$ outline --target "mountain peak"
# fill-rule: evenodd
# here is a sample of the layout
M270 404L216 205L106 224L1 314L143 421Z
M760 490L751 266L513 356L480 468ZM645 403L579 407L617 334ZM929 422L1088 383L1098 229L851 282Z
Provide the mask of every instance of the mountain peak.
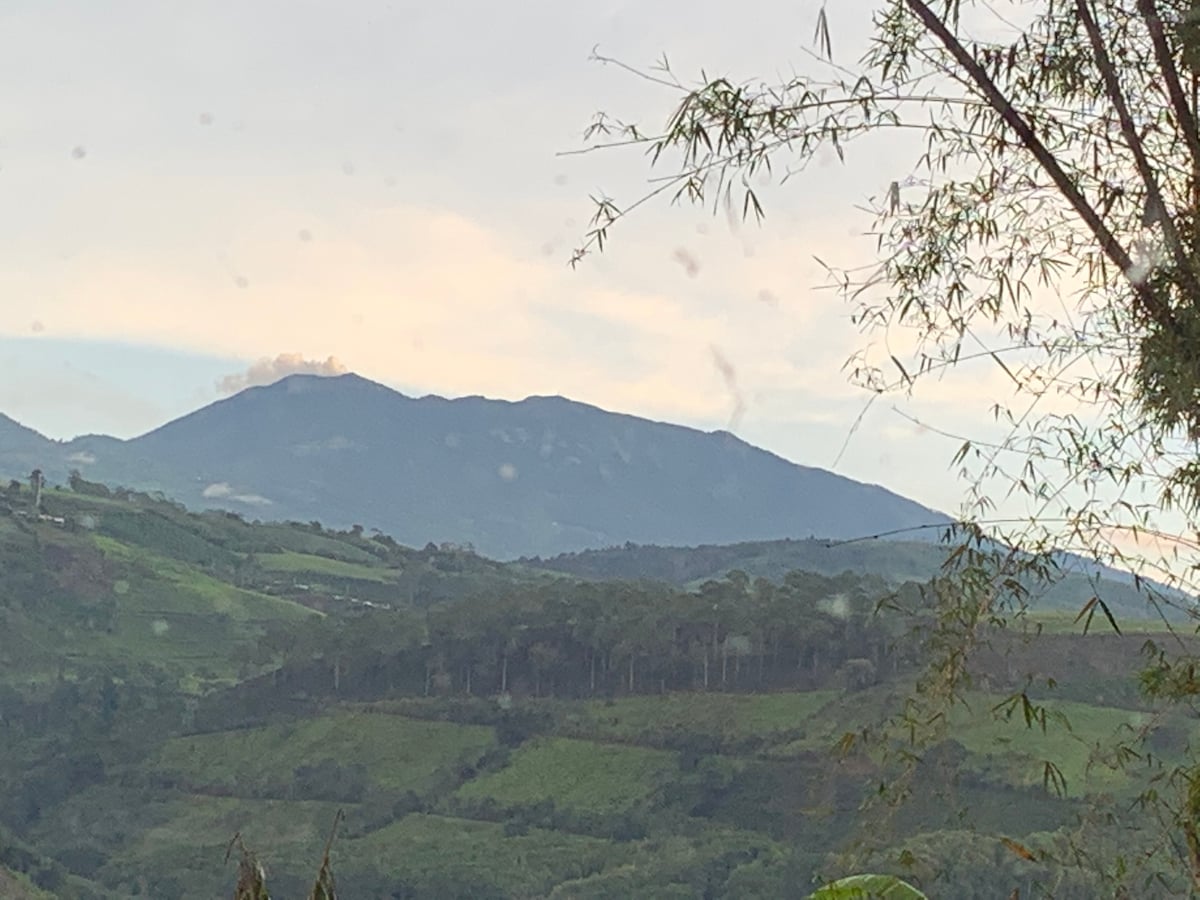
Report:
M261 387L267 390L283 390L292 392L317 389L334 390L378 389L392 390L383 385L352 372L348 372L336 375L327 375L311 373L295 373L285 376L277 381Z

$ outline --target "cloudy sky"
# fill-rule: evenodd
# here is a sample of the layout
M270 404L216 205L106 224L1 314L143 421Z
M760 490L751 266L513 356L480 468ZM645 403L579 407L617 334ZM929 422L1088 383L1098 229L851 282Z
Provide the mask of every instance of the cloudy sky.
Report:
M767 191L769 219L761 229L685 208L650 208L616 235L612 250L572 271L565 263L587 222L590 193L605 189L620 202L636 197L647 170L638 154L557 155L581 146L581 132L597 109L661 123L674 97L616 68L588 60L592 48L641 66L666 54L676 71L772 76L806 64L818 0L748 0L737 8L712 0L483 3L473 0L426 3L374 0L209 0L203 3L7 0L0 12L0 410L55 438L96 431L131 437L243 386L298 370L354 371L409 393L503 397L557 393L615 410L712 429L734 425L741 437L802 463L881 483L938 508L956 509L961 488L947 468L957 443L919 427L879 402L853 430L866 398L846 384L841 364L862 342L837 297L823 290L814 255L845 263L868 261L873 247L854 205L910 171L893 147L857 148L842 166L832 155L782 189ZM970 432L989 416L969 373L928 391L905 411L946 429ZM830 9L836 53L850 63L869 26L870 2L845 0Z

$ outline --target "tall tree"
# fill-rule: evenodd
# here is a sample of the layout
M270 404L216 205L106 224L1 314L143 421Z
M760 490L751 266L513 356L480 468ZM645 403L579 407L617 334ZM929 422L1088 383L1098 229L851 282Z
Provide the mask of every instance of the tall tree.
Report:
M1043 0L998 7L988 2L880 0L869 50L855 66L835 59L829 19L822 7L809 72L778 82L706 77L687 83L666 66L639 73L673 95L674 108L661 127L645 127L600 113L587 132L590 148L641 149L659 169L652 185L623 204L603 195L572 265L605 246L620 220L659 194L762 220L766 211L757 185L774 173L795 173L830 151L851 165L854 144L886 138L893 157L916 134L912 157L883 178L867 204L867 226L877 238L877 257L827 266L830 282L851 306L854 321L873 346L854 355L847 369L869 396L919 391L928 377L951 377L970 360L993 364L1013 390L993 411L1006 430L999 440L979 441L966 434L952 463L966 476L962 545L955 579L935 585L941 614L932 634L946 696L953 693L982 629L1008 616L1007 603L1020 605L1032 576L1046 576L1057 551L1076 551L1192 590L1200 541L1200 239L1200 5L1193 0ZM1160 657L1154 687L1175 698L1200 694L1194 659ZM1183 800L1174 823L1187 837L1178 856L1200 888L1199 802ZM1016 524L997 521L996 496L1017 496ZM1082 612L1109 613L1100 597Z
M32 503L34 511L40 510L42 499L42 492L45 481L43 473L40 469L34 469L30 476L30 482L33 499Z
M1135 529L1155 530L1161 508L1179 512L1176 531L1193 538L1200 491L1200 308L1200 270L1194 212L1200 192L1200 143L1195 110L1200 81L1193 69L1191 2L1146 0L1075 0L1022 5L1023 21L1004 43L973 38L992 6L952 0L935 8L921 0L889 0L875 13L876 39L857 69L836 63L824 10L818 19L819 71L777 84L714 78L689 87L666 68L654 79L679 95L664 128L648 129L600 114L587 133L596 146L640 146L658 166L672 160L672 171L657 178L653 193L765 215L755 183L772 171L796 171L827 150L846 160L853 142L886 132L924 132L913 160L881 183L869 210L880 253L869 265L829 269L866 334L907 332L912 353L855 354L851 377L872 394L914 390L926 375L944 375L970 358L992 360L1018 394L998 415L1012 427L1008 439L988 447L966 442L957 459L969 468L972 487L966 514L987 516L998 481L1027 496L1035 524L1021 533L1024 543L1074 549L1132 563L1122 538ZM605 244L614 225L636 206L602 198L574 263ZM1133 499L1146 485L1157 490L1156 504ZM1178 570L1163 565L1157 575L1177 578Z

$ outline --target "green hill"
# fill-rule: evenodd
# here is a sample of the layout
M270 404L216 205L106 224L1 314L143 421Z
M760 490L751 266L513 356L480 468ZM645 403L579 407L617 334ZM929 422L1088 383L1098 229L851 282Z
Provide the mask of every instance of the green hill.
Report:
M92 504L50 496L45 503L46 515L68 520L70 524L13 517L0 518L0 586L8 640L3 644L4 680L43 680L68 668L129 670L145 663L180 678L234 679L238 673L238 652L247 648L273 623L297 623L316 614L293 600L231 583L218 576L219 561L205 566L183 561L196 547L181 545L172 558L165 540L130 544L127 510L120 510L110 526L107 515Z
M253 523L222 513L192 514L161 498L77 483L77 491L48 490L38 511L27 489L0 500L0 617L0 896L198 900L227 895L235 872L225 853L237 833L265 860L275 897L305 896L333 822L344 812L333 859L345 897L770 898L800 894L818 878L847 874L853 855L873 846L878 868L910 876L937 896L996 896L1054 876L1067 897L1096 896L1091 875L1061 861L1085 821L1091 844L1172 885L1137 800L1149 788L1170 795L1173 771L1200 735L1194 720L1153 707L1138 694L1133 678L1156 634L1088 634L1057 625L1043 634L985 631L961 704L910 726L930 735L922 746L897 721L929 658L933 612L907 577L924 565L926 545L895 545L864 570L783 571L816 547L763 545L677 555L676 581L610 580L494 563L457 547L406 548L379 534L325 529L314 523ZM876 610L879 599L896 589L912 614ZM1011 856L1005 839L1030 849L1030 859ZM890 790L916 786L894 807Z
M39 509L33 511L28 488L0 499L0 610L8 638L0 647L0 681L39 681L70 668L127 670L145 664L179 679L229 681L262 669L248 662L259 639L272 627L286 628L329 611L383 605L428 605L524 580L519 572L453 547L410 550L380 536L370 539L357 530L330 533L316 524L258 524L224 513L193 514L162 498L83 484L104 495L47 489Z

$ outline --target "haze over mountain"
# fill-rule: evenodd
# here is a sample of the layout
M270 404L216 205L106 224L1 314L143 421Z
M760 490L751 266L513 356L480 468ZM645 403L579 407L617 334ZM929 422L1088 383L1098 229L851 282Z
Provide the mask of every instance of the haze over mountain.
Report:
M93 434L65 442L51 441L5 417L0 417L0 473L24 478L35 465L53 482L65 481L72 468L91 480L162 492L193 508L222 507L262 519L318 520L330 526L378 528L411 545L447 541L473 544L480 553L499 558L552 554L629 542L683 545L817 536L843 538L946 521L944 516L882 488L788 461L723 432L710 433L609 412L559 397L532 397L516 403L473 397L450 400L434 396L415 399L352 374L335 377L293 375L269 386L250 388L128 441Z

